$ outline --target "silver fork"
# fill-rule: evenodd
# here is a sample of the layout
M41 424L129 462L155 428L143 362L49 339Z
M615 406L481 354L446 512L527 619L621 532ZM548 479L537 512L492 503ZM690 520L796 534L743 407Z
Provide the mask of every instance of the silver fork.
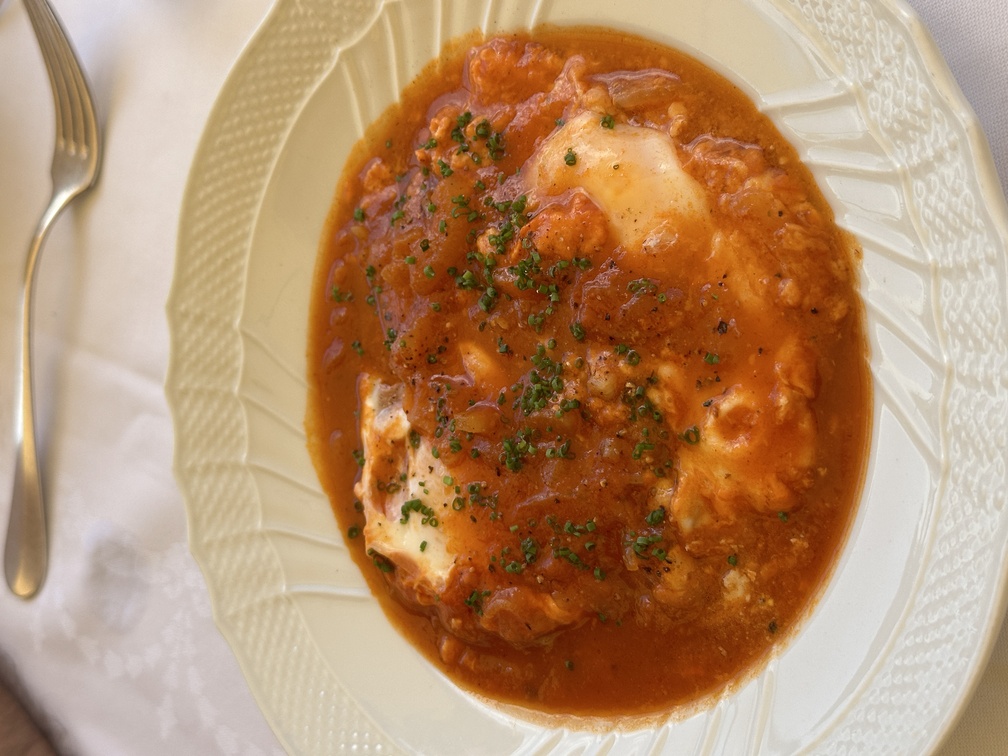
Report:
M40 219L28 251L23 284L15 437L16 455L12 500L4 559L5 576L12 591L23 598L35 596L45 577L48 560L48 544L45 508L36 445L34 405L32 385L32 300L38 260L48 231L63 209L75 198L95 184L99 172L102 140L91 93L77 58L59 20L47 0L23 0L38 41L51 83L55 107L56 135L52 167L52 196Z

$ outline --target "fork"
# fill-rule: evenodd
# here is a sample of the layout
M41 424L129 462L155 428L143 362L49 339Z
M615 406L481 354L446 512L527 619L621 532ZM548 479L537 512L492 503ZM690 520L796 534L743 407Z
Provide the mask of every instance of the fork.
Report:
M25 268L21 307L21 324L15 434L16 455L11 506L4 558L4 571L10 589L21 598L33 597L44 580L48 562L48 546L46 516L36 444L34 404L32 385L32 300L38 260L47 233L64 208L96 182L101 161L102 141L91 93L80 65L58 18L47 0L23 0L40 47L52 88L56 121L55 144L52 166L52 196L40 219L30 244Z

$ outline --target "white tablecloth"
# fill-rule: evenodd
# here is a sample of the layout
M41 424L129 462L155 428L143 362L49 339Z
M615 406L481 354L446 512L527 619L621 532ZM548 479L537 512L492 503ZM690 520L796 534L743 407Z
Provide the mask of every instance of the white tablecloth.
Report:
M281 749L250 694L232 654L215 627L203 579L188 550L184 510L172 473L172 427L162 389L169 345L164 309L171 281L178 214L187 172L205 119L230 66L270 5L270 0L54 0L88 71L108 129L101 185L60 220L42 260L37 305L38 390L51 517L52 557L48 579L39 597L25 603L0 588L0 677L19 694L61 751L81 754L278 753ZM0 12L0 367L15 364L16 312L24 252L39 213L48 198L53 125L49 87L26 15L18 0L9 0ZM937 41L988 134L1003 185L1008 185L1008 5L1002 0L911 0ZM1008 635L1001 636L975 697L944 749L946 754L1008 754ZM13 460L13 439L5 432L0 433L0 532L5 528ZM13 370L0 369L0 430L13 425Z

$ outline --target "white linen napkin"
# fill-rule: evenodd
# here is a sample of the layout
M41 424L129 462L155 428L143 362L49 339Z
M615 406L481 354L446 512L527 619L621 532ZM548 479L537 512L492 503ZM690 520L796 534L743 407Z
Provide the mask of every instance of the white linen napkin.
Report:
M209 111L231 65L270 5L270 0L163 2L156 0L108 2L52 0L89 74L107 130L103 172L98 186L60 218L41 259L37 306L38 397L50 499L52 557L47 581L37 598L23 603L0 587L0 672L38 718L59 752L87 754L277 754L283 751L253 699L229 647L213 623L206 585L188 550L184 507L172 474L173 437L163 386L169 348L164 306L172 277L179 209L189 166ZM49 84L26 13L18 1L0 10L0 367L0 530L5 531L14 452L11 439L15 317L24 257L32 229L48 197L54 122Z

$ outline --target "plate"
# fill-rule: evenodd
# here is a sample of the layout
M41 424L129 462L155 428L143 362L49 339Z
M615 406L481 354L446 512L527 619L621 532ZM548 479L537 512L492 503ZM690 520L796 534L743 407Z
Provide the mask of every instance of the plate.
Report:
M175 276L168 306L172 351L166 387L176 429L175 469L187 506L191 549L208 583L217 624L230 643L254 694L280 740L292 753L358 752L489 753L923 753L937 746L967 699L993 644L1004 609L1008 520L1005 504L1008 409L1006 271L1008 213L982 133L932 42L910 10L897 0L645 0L617 5L603 0L279 0L234 68L213 110L192 167L181 215ZM833 578L803 628L753 679L706 710L656 729L604 733L537 726L460 692L390 627L348 553L306 452L304 429L307 302L320 235L343 161L353 143L445 41L478 27L490 32L545 23L600 24L644 34L688 51L737 83L769 114L811 167L840 224L857 236L864 250L861 286L868 318L875 403L873 441L863 500Z

